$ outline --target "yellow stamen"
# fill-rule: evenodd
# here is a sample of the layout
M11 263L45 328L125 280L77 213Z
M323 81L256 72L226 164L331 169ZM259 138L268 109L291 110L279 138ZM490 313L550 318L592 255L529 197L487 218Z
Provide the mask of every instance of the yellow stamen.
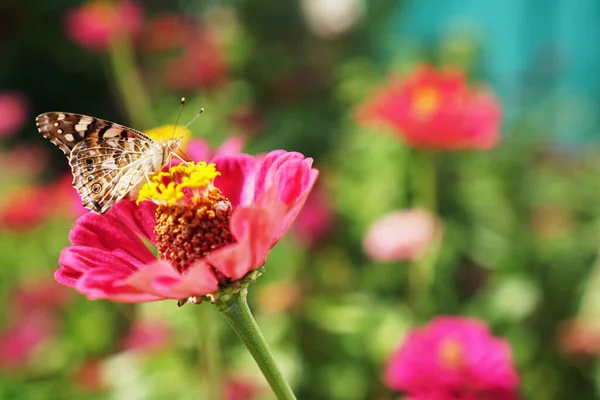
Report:
M144 133L149 136L153 139L157 141L166 141L172 138L174 133L176 133L176 138L183 137L180 147L184 148L188 141L193 136L191 131L187 128L176 127L173 125L164 125L159 127L147 130Z
M439 92L435 88L429 87L425 87L417 89L413 96L412 103L413 108L416 113L420 116L424 117L428 116L432 113L438 108L440 101L440 97Z
M193 193L200 194L208 191L212 186L214 179L221 174L216 169L215 164L203 162L193 163L182 163L172 167L166 172L161 172L154 175L149 182L145 183L139 192L137 200L137 204L145 200L150 200L159 204L170 205L174 205L185 196L184 188L191 189Z

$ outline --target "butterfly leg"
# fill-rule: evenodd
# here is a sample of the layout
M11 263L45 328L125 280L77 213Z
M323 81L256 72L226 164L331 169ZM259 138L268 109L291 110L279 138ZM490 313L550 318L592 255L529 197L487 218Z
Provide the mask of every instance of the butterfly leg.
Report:
M173 156L177 158L184 163L186 163L186 165L189 161L184 159L176 153L175 152L171 152L169 155L169 158Z

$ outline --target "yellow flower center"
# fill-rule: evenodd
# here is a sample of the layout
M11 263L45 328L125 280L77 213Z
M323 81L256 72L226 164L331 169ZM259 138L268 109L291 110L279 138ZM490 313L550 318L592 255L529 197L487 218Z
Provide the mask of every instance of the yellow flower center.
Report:
M167 172L160 172L154 175L141 189L138 195L137 204L146 200L150 200L158 204L167 205L175 205L185 198L193 202L202 197L209 191L214 188L213 183L215 178L221 174L216 169L215 164L203 162L191 163L181 163L172 167Z
M413 96L412 101L412 105L413 109L418 115L422 117L426 117L433 113L438 107L440 102L440 97L439 92L435 88L429 87L424 87L416 90Z
M148 199L158 204L156 211L156 223L154 229L159 257L168 260L182 275L194 262L203 258L212 251L235 241L229 229L229 221L233 208L230 202L214 184L214 179L220 175L215 164L199 163L182 163L172 167L166 172L157 173L143 186L138 195L137 203Z
M438 354L444 366L454 369L461 367L463 364L463 347L459 341L452 338L450 338L443 341L438 349Z
M184 148L188 141L193 136L191 132L188 128L175 127L174 125L164 125L159 127L147 130L144 133L153 139L157 141L166 141L173 138L175 133L177 138L181 137L183 138L180 146Z

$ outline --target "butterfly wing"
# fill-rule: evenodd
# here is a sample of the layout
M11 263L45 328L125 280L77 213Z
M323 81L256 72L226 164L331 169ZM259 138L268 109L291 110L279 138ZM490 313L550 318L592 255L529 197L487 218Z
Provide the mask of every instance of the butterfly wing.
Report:
M147 141L136 137L124 138L119 137L101 138L97 137L82 140L71 150L70 163L73 175L73 185L80 195L84 206L90 210L99 213L104 213L116 202L122 199L129 194L135 192L147 175L152 175L157 168L155 160L162 159L162 147L152 141Z
M141 132L119 124L85 115L62 112L49 112L39 115L36 119L36 124L39 131L42 135L57 146L68 156L76 145L81 142L88 139L129 138L137 138L145 141L154 142L151 138Z

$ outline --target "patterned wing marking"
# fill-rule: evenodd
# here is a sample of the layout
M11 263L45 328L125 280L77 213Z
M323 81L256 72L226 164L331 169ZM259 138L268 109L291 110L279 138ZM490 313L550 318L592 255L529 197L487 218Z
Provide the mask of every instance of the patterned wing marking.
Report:
M36 119L36 124L39 131L42 135L57 146L68 156L75 146L80 142L87 139L130 138L140 139L151 143L155 143L151 138L141 132L119 124L85 115L62 112L49 112L39 115Z
M92 211L99 213L104 213L116 202L120 200L143 182L145 175L153 167L148 164L148 155L157 144L153 142L148 142L134 138L111 138L107 139L91 138L81 142L73 148L70 159L70 163L73 174L73 185L80 195L84 206Z

